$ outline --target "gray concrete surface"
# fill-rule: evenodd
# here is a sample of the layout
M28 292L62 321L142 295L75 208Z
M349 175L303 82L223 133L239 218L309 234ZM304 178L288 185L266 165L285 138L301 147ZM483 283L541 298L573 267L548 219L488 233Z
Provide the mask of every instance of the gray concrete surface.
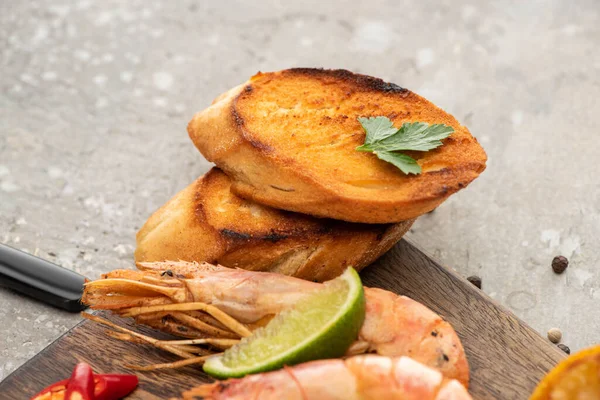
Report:
M488 169L475 183L430 214L421 218L408 236L421 247L463 275L480 274L485 291L543 333L552 326L562 328L565 342L574 349L600 342L600 194L598 152L600 125L600 4L596 1L404 1L332 2L236 1L41 1L0 1L0 241L94 277L115 268L131 266L135 232L154 209L209 167L189 141L184 128L194 112L206 107L213 97L260 70L274 70L295 66L341 67L381 77L418 92L454 114L478 137L490 156ZM60 312L3 289L0 293L0 380L79 321L79 316ZM572 260L568 271L559 277L551 272L550 261L558 253Z

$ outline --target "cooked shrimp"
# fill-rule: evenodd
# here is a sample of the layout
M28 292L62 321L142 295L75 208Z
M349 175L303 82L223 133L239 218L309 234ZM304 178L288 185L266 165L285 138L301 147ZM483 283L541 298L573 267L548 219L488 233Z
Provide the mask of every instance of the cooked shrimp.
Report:
M391 358L373 355L362 355L348 358L344 360L322 360L310 362L272 372L248 376L241 379L233 379L199 386L183 393L184 400L196 399L200 395L206 400L269 399L308 400L314 399L325 400L377 400L381 399L400 400L468 400L472 398L458 381L444 378L440 372L415 361L408 357Z
M139 264L141 271L117 270L104 275L102 279L86 284L83 301L95 309L107 309L125 317L134 317L136 321L173 334L193 339L200 338L220 338L229 340L248 336L255 327L263 325L279 312L292 306L301 298L321 288L323 284L278 274L225 268L206 264L169 262ZM366 316L357 341L349 348L348 355L353 355L372 352L385 356L408 356L430 367L440 370L445 377L459 380L463 385L467 386L469 373L466 357L459 339L452 327L438 315L423 305L405 296L400 296L388 291L372 288L365 288L366 306Z

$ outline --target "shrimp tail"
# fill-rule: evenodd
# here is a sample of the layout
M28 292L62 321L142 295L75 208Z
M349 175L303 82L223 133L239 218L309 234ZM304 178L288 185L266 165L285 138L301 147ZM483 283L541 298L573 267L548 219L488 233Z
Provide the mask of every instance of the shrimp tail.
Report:
M365 288L366 304L367 311L365 321L359 335L359 341L352 346L348 355L358 354L361 350L368 346L365 352L374 352L381 355L392 356L399 356L408 355L420 363L440 370L446 377L458 380L463 386L468 387L469 377L469 368L465 353L459 338L451 325L440 316L422 304L404 296L399 296L391 292L375 288Z

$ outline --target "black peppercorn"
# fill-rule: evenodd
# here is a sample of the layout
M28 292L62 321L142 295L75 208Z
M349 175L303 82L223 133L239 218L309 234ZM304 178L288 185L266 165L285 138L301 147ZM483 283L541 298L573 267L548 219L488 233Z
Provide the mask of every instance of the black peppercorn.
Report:
M558 344L557 347L567 354L570 354L570 348L567 346L561 343L562 344Z
M173 272L171 270L167 270L163 272L162 271L161 276L164 276L165 274L169 276L169 277L173 277Z
M563 256L556 256L552 261L552 268L555 273L560 274L564 272L568 266L569 263L567 258Z
M482 279L478 276L472 275L474 276L469 276L467 279L468 281L478 288L481 289L482 285Z

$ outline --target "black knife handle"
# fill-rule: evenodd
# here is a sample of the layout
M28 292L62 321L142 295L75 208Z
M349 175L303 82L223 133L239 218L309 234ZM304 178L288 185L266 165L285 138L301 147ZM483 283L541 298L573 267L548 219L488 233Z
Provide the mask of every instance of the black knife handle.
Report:
M54 306L73 312L79 312L86 308L81 299L85 277L77 273L37 257L5 245L0 244L0 285L17 291Z

